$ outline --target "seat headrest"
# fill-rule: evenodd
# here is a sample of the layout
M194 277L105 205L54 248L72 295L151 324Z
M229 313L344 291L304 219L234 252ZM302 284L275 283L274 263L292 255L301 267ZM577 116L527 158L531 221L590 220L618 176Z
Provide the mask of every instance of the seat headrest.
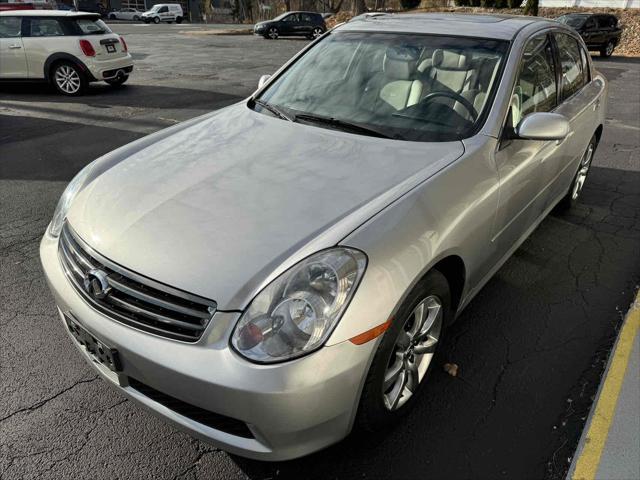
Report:
M469 70L469 56L465 53L459 51L440 49L438 49L433 52L432 61L433 67L440 69L451 70Z
M407 80L411 78L411 76L415 69L416 62L390 57L389 55L385 55L383 66L384 73L387 78L395 80Z

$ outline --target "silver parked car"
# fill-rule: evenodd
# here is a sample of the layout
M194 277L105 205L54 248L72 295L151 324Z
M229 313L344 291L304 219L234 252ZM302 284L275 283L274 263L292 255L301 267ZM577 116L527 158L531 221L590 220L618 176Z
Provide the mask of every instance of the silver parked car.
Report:
M361 16L325 34L275 73L246 101L166 129L107 154L83 169L66 188L41 245L41 259L63 323L81 353L109 383L136 401L195 436L234 453L258 459L279 460L305 455L342 439L355 426L373 431L397 421L424 393L434 353L446 328L556 204L568 208L578 199L604 126L607 92L606 79L595 70L579 34L557 22L525 17L417 14Z

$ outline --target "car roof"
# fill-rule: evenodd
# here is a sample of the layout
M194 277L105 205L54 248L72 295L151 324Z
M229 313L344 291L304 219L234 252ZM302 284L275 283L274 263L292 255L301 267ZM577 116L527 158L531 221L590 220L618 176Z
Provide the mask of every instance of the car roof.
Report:
M340 31L365 31L434 34L511 40L526 26L536 23L541 25L558 26L558 23L552 20L528 16L486 14L434 13L391 14L378 13L374 14L366 14L355 17L340 27Z
M0 16L25 16L48 17L83 17L92 16L98 18L101 16L97 13L93 12L81 12L61 10L11 10L0 12Z

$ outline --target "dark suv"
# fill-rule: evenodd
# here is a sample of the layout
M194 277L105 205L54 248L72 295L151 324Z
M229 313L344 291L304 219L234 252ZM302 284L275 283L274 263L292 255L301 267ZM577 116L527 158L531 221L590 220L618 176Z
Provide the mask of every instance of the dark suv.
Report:
M263 36L268 39L276 39L280 36L305 36L310 39L315 38L323 34L326 30L324 19L321 14L312 12L298 11L293 12L287 12L271 20L257 23L254 27L254 34Z
M606 57L610 57L620 40L622 30L618 24L618 20L614 15L606 14L597 14L574 13L562 15L555 20L572 27L579 32L589 49L600 51L601 56Z

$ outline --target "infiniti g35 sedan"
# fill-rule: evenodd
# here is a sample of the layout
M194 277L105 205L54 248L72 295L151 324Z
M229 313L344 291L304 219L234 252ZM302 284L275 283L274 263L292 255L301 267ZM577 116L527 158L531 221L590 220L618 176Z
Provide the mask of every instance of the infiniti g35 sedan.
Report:
M273 75L261 78L258 90L247 100L145 137L93 161L73 179L62 196L41 244L41 259L64 327L81 354L110 384L146 408L193 435L230 452L257 459L280 460L302 456L341 440L354 428L377 431L395 423L428 392L431 361L447 328L491 277L554 207L570 208L579 198L604 126L607 82L595 69L577 32L557 22L523 17L434 14L360 16L318 38Z

